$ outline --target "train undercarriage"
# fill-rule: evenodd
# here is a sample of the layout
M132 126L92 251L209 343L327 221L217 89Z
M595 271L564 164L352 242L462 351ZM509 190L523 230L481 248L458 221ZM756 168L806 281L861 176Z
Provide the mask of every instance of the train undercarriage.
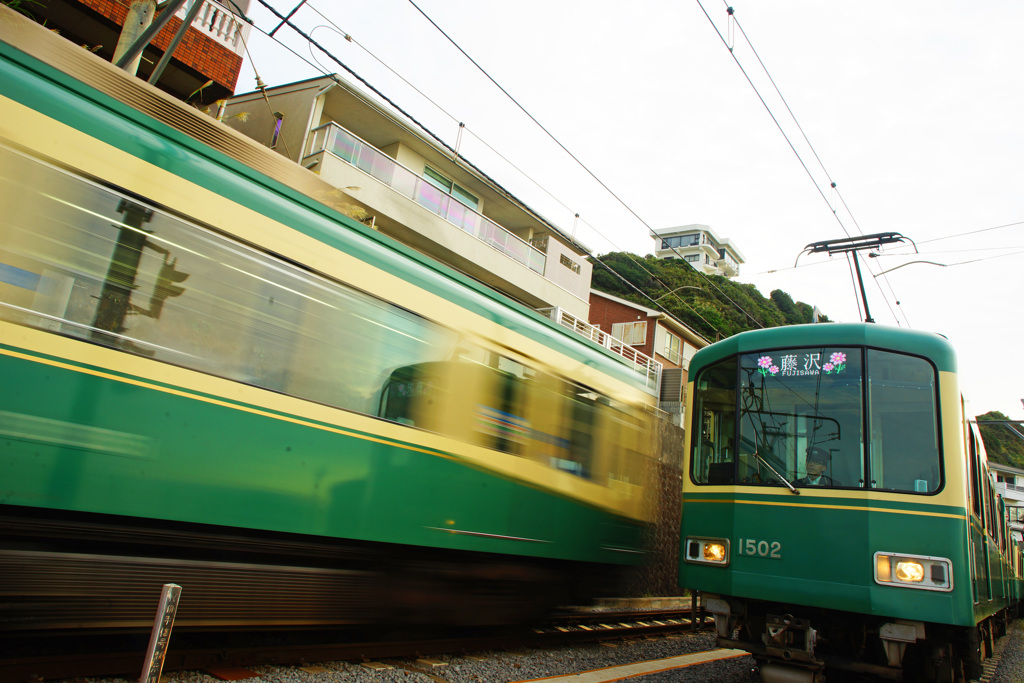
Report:
M455 627L508 625L535 620L558 605L577 604L615 579L616 568L544 559L349 541L161 522L23 510L24 514L0 515L0 574L5 577L0 597L0 631L6 634L83 628L149 632L164 583L182 585L175 629L338 627L366 625L449 625Z
M705 596L705 607L715 618L719 646L749 651L757 662L762 683L819 683L878 679L946 683L964 683L982 676L982 662L992 656L995 641L1006 633L1011 615L1009 609L1003 610L971 628L812 608L796 609L772 602Z

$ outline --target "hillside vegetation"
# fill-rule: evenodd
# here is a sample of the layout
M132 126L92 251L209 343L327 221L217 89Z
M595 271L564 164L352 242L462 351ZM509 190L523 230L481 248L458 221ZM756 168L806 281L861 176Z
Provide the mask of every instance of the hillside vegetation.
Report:
M652 256L644 257L619 252L603 255L594 265L592 286L596 289L650 308L662 308L711 342L746 330L812 322L814 306L803 302L794 302L790 295L780 290L773 290L767 298L753 285L738 283L722 276L706 276L697 272L689 263L679 259L662 259ZM827 322L827 317L819 316L820 321Z
M1006 421L1010 418L998 411L991 411L977 417L979 427L989 459L994 462L1018 468L1024 469L1024 440L1013 431L1024 433L1024 424L1018 423L1009 425L1003 424L984 424L985 421Z

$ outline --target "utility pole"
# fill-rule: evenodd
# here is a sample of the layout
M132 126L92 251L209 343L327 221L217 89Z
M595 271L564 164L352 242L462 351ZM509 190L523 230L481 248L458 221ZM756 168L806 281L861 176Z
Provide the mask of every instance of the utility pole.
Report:
M143 50L165 26L186 0L164 0L158 4L155 0L132 0L115 52L113 63L134 75L137 71ZM178 32L182 36L188 28L189 24L183 22ZM206 0L194 0L197 6L190 16L194 17L198 7ZM176 37L172 45L176 46L180 38ZM157 8L161 10L160 14L156 15Z
M118 63L121 58L145 33L152 23L157 9L157 4L155 0L132 0L129 6L128 11L113 57L113 63ZM138 67L141 61L142 50L139 50L136 56L127 64L123 68L133 75L137 74Z

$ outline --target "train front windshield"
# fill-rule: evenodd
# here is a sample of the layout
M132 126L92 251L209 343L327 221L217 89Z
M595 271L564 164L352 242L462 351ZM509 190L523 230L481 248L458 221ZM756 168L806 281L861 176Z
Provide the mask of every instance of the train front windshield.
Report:
M942 481L938 428L936 370L926 359L899 353L854 347L819 347L776 350L742 354L701 369L696 377L691 446L691 477L696 484L719 485L849 488L866 488L923 494L939 491Z

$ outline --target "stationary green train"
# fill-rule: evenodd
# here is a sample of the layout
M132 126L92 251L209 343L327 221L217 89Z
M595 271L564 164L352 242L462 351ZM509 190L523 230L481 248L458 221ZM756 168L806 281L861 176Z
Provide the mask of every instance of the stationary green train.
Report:
M764 681L819 681L849 672L902 680L959 681L975 677L1020 597L1020 549L1011 544L1002 503L996 494L979 431L964 410L953 347L942 336L869 324L817 324L745 332L700 350L690 364L680 572L680 585L701 591L717 625L719 644L746 649L756 657Z
M308 171L0 6L0 491L0 632L78 628L150 629L162 583L182 585L176 628L410 622L485 624L512 622L608 589L645 556L654 397L646 378L612 352L347 217L324 202L338 192Z

